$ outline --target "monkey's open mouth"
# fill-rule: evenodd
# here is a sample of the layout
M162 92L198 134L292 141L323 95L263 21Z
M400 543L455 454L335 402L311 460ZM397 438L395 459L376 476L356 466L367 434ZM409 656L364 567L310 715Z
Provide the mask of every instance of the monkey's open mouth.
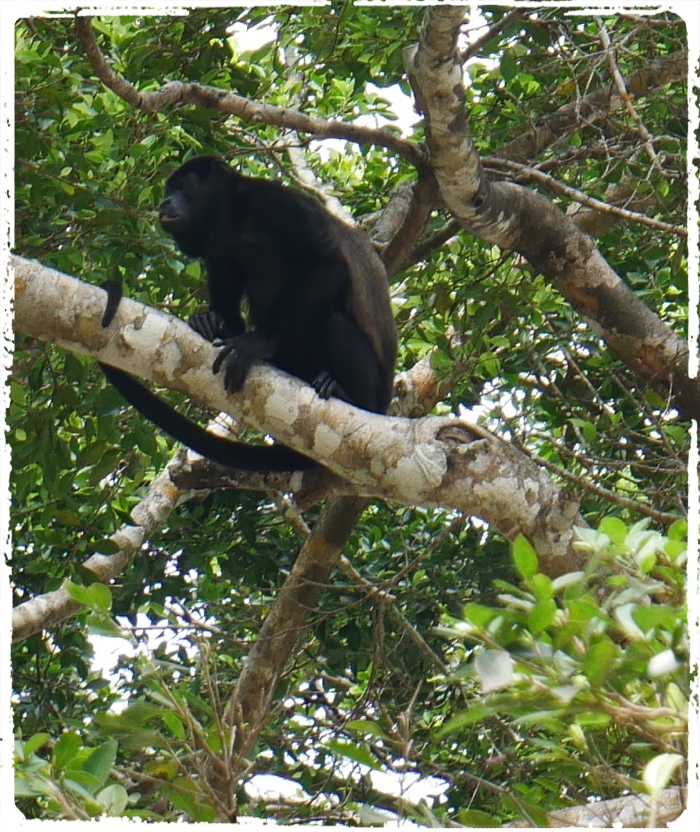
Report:
M175 213L169 213L159 213L159 219L162 225L171 225L176 223L182 219L182 215Z

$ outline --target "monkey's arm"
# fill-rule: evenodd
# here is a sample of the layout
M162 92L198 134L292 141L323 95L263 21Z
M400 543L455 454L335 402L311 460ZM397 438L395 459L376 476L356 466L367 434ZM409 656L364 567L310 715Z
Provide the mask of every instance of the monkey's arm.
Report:
M109 382L116 388L126 401L134 407L144 416L175 439L206 458L223 465L248 471L288 471L307 470L318 467L318 463L282 445L264 446L232 441L209 432L179 413L147 388L138 380L123 371L100 362L100 366ZM107 302L101 323L104 328L110 326L123 295L121 284L109 280L103 287L107 293Z

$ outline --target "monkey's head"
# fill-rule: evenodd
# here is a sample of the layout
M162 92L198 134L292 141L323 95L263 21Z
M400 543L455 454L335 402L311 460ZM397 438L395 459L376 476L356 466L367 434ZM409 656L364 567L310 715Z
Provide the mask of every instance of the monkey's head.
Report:
M191 159L175 171L166 181L165 196L159 207L159 220L164 230L173 237L179 249L188 256L201 257L206 255L214 231L220 224L222 219L218 214L230 195L232 182L242 177L222 160L212 156L203 156Z

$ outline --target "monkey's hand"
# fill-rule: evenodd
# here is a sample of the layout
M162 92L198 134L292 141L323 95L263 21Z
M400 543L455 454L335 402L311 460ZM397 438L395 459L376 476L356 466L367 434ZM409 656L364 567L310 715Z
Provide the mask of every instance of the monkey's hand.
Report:
M208 311L194 314L190 317L189 322L190 327L209 342L214 343L218 341L225 342L239 333L232 332L224 319L216 312L209 310Z
M335 397L347 402L353 404L352 400L341 386L332 378L328 372L324 370L315 378L312 385L319 396L324 399Z
M227 339L216 358L213 365L213 372L218 373L221 368L225 366L224 384L226 391L230 393L238 392L243 386L254 361L259 360L267 361L274 355L275 345L272 339L255 332L250 332Z

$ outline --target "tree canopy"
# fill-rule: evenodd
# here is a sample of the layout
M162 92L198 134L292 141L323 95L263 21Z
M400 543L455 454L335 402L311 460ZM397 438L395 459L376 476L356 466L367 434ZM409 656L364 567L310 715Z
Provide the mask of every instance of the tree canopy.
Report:
M556 7L360 6L345 1L332 6L181 9L181 14L23 17L15 21L14 352L7 415L11 464L12 698L16 739L16 805L27 817L84 819L104 815L198 822L260 817L291 823L380 825L398 817L423 825L576 824L617 821L661 826L684 809L690 668L686 605L688 456L700 409L695 332L688 322L688 23L669 10L595 15ZM322 401L310 387L267 366L256 367L241 393L230 397L210 371L214 353L183 322L206 304L204 266L180 253L158 225L157 208L168 173L195 155L218 155L248 175L272 178L305 191L365 232L386 264L399 340L394 399L389 415L367 414L339 400ZM105 382L97 360L134 372L195 421L247 441L277 440L314 456L324 467L310 472L266 475L221 468L179 447L140 416ZM119 281L125 294L114 327L101 328L106 280ZM111 667L97 662L104 644L121 646ZM691 276L690 304L696 315L697 275Z

